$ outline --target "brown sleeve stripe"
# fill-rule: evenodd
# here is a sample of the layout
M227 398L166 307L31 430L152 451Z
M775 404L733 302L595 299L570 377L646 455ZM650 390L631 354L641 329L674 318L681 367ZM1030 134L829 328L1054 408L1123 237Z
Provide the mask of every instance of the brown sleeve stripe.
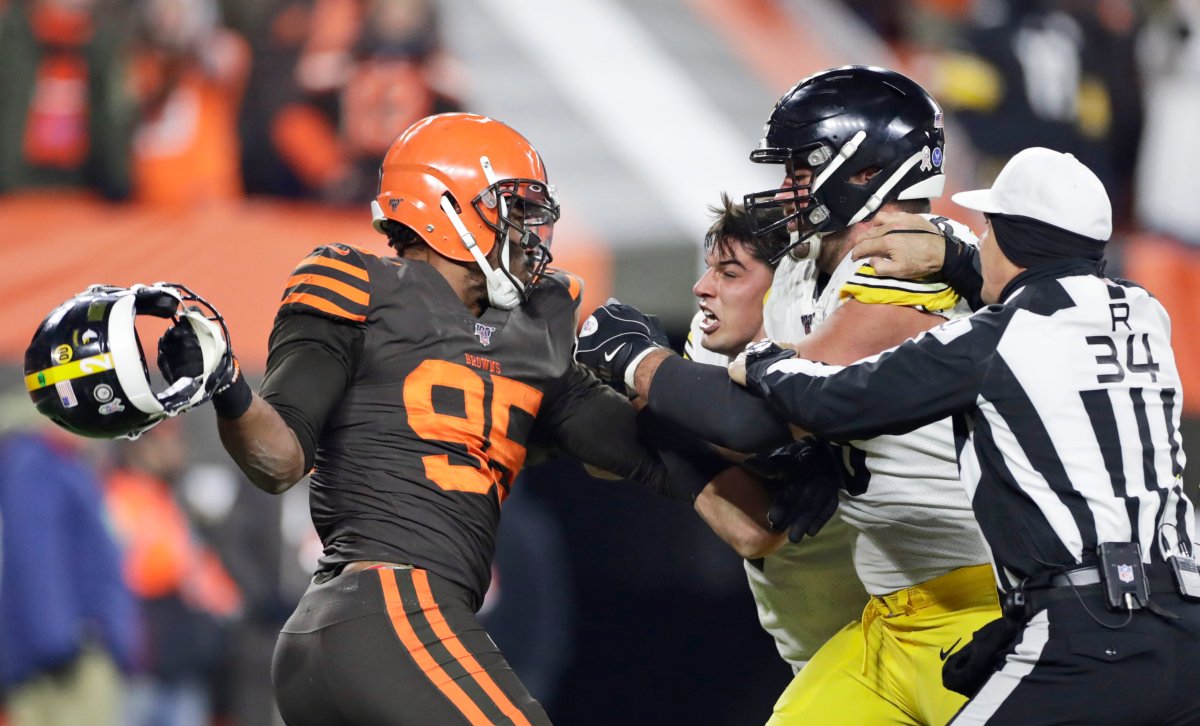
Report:
M339 281L333 278L318 274L307 273L293 275L287 282L287 289L291 292L293 288L303 285L320 287L328 289L355 303L365 306L369 304L370 296L368 292Z
M366 322L366 314L354 314L326 299L306 292L292 292L283 299L281 305L300 304L309 306L332 316L359 322Z
M360 266L353 265L343 261L324 256L320 254L314 254L301 262L296 269L297 272L304 267L312 265L317 265L331 268L345 273L366 282L370 279L367 270Z

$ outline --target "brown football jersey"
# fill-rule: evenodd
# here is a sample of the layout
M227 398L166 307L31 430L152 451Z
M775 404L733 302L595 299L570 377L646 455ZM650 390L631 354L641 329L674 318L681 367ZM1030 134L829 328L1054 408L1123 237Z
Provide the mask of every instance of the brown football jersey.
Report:
M319 248L302 262L287 285L275 332L303 317L316 316L362 329L347 387L320 428L311 483L311 516L324 545L323 570L356 560L394 561L428 569L467 588L478 599L486 589L501 506L525 460L538 413L550 406L570 379L579 279L559 273L530 289L528 302L511 311L491 308L475 318L436 269L418 260L379 257L353 247L334 245Z

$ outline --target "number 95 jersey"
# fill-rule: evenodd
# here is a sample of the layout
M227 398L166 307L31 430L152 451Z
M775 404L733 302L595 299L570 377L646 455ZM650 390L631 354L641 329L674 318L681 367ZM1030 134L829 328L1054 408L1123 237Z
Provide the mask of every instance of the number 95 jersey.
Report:
M303 446L307 437L316 446L310 497L312 518L323 544L322 571L356 560L391 561L427 569L468 589L477 604L487 586L501 504L522 466L538 415L578 379L572 361L579 279L557 272L529 290L529 301L512 311L490 308L475 318L436 269L418 260L379 257L353 247L333 245L319 248L299 264L288 284L272 335L263 395L295 430ZM336 363L330 375L316 375L287 361L301 358ZM311 379L303 397L294 394L298 377ZM291 386L291 397L279 393Z

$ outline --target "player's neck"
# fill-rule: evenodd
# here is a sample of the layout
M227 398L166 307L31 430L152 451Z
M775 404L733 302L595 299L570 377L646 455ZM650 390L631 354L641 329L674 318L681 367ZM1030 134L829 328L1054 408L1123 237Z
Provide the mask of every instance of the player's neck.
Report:
M461 262L449 259L435 252L427 246L414 246L404 250L403 257L425 262L435 269L444 279L466 308L476 317L481 316L487 306L487 292L486 279L482 271L474 262Z

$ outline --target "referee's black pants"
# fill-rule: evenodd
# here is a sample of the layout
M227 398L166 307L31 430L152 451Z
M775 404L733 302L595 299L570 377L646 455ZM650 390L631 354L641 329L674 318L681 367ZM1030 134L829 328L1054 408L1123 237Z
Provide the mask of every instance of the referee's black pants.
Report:
M1181 618L1177 621L1165 619L1147 610L1135 611L1125 627L1126 614L1107 610L1100 584L1076 588L1077 597L1059 598L1034 614L1008 652L1004 664L950 722L954 726L985 724L1026 726L1119 724L1123 726L1200 726L1200 602L1183 600L1175 591L1154 590L1152 601Z
M278 638L271 671L276 701L288 726L392 725L397 726L437 726L508 724L516 726L539 726L551 723L543 710L523 686L484 629L477 622L463 590L425 570L408 568L383 568L344 573L308 589Z

